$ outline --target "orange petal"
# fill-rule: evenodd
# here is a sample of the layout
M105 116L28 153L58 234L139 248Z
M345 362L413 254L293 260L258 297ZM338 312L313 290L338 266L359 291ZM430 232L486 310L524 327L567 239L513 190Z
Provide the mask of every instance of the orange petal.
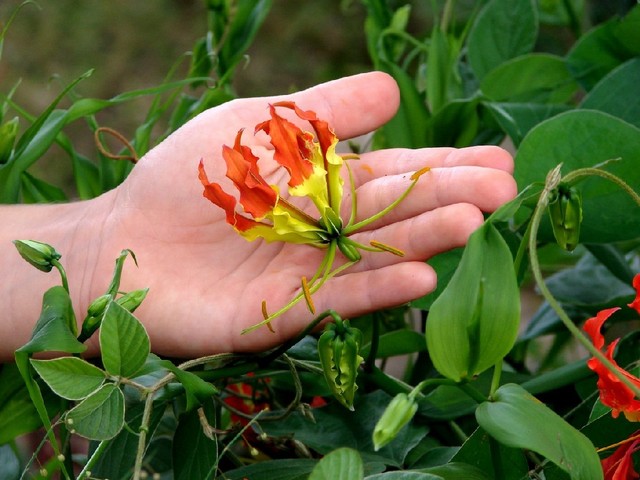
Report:
M227 177L232 180L235 185L239 190L240 196L239 200L245 211L250 214L255 218L262 218L273 209L277 201L277 194L273 189L264 179L260 174L257 164L258 158L251 151L248 147L242 146L240 142L241 138L242 130L240 130L237 135L234 147L223 146L223 157L227 166Z
M256 132L262 130L270 136L271 142L275 150L274 159L287 170L290 176L289 186L294 187L298 186L313 173L313 165L310 159L312 152L310 146L313 141L313 136L307 132L303 131L295 125L278 115L273 105L270 105L270 109L271 119L261 123L256 126Z
M253 220L237 214L235 210L236 200L233 196L223 191L219 184L209 181L204 168L202 160L199 165L199 178L204 187L203 196L225 211L227 223L231 225L237 230L243 232L262 224Z
M604 323L615 311L619 310L618 306L613 308L606 309L599 312L596 316L589 319L585 322L583 329L591 338L594 345L597 349L601 349L604 345L604 337L601 333L601 328Z

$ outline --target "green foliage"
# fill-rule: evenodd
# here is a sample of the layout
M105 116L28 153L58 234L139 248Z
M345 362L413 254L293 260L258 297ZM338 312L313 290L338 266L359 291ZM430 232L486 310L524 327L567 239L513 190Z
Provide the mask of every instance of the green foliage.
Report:
M15 244L27 262L46 273L55 268L62 282L45 292L40 316L28 342L16 352L16 363L0 366L0 478L37 477L35 459L16 448L17 437L44 427L44 437L56 456L41 466L63 478L72 478L69 437L80 436L91 443L78 478L140 479L144 472L165 478L433 480L604 478L599 460L611 454L606 448L630 437L638 427L621 416L614 419L598 396L598 386L577 343L597 358L598 352L575 326L603 309L628 305L637 293L631 282L640 268L638 206L640 183L640 96L635 94L640 76L640 5L621 16L589 23L589 1L488 0L469 11L452 1L432 2L434 22L427 30L418 6L382 0L363 0L366 43L373 67L393 75L402 93L399 113L374 135L374 147L462 147L486 143L502 144L514 149L519 196L496 211L471 237L466 246L428 260L439 276L438 290L412 303L411 320L407 306L350 320L351 325L332 310L321 315L299 337L268 352L241 355L231 353L184 361L156 357L146 331L133 312L146 299L144 284L124 293L119 285L129 250L120 253L107 291L92 302L78 332L63 261L53 247L30 239ZM42 179L34 168L54 145L67 157L78 199L90 199L121 184L135 165L115 158L121 154L137 159L198 113L235 98L232 82L272 5L267 0L206 0L207 32L195 42L184 74L178 64L158 84L105 99L80 97L76 87L94 75L92 69L60 89L55 99L35 116L13 100L18 84L0 96L0 203L66 201L63 188ZM105 139L100 114L146 98L145 118L118 152L99 151L91 159L68 135L71 126L87 125L87 135ZM625 307L611 321L618 365L638 377L638 315ZM526 325L520 325L520 294L530 292L532 275L545 299ZM87 340L100 343L101 357L83 360ZM309 332L329 315L336 322L322 335ZM17 14L0 31L0 54L10 25L21 20ZM400 368L386 368L397 358L404 359ZM558 41L549 49L549 34Z

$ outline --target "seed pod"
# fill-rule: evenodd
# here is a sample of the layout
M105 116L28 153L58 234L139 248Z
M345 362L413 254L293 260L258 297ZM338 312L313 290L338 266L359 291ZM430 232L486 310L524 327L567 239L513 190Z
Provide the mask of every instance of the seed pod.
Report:
M362 337L361 332L357 329L349 326L348 320L337 320L336 324L327 324L323 333L318 340L318 352L326 381L337 400L347 408L353 410L354 395L357 388L356 380L359 366L363 360L359 353Z
M395 438L403 427L413 418L418 408L418 406L414 399L405 393L400 393L393 398L378 421L373 432L373 437L374 449L377 451Z
M51 246L44 243L31 240L14 240L13 242L22 258L38 269L45 272L50 272L54 266L54 262L60 259L61 255Z
M553 193L548 206L548 210L555 239L559 246L568 251L573 251L579 243L580 232L580 228L582 220L582 204L580 191L575 188L561 184Z
M344 237L339 237L337 241L338 247L344 256L349 260L353 262L358 262L361 258L361 254L353 243L348 238Z

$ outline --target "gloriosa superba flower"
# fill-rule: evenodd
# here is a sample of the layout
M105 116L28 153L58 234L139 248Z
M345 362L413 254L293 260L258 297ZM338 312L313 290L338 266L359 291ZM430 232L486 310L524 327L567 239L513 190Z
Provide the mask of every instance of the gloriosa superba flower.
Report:
M419 177L429 169L425 168L413 173L409 187L394 202L373 216L356 222L357 202L354 179L347 160L357 159L356 154L341 155L336 152L338 139L327 122L318 118L313 111L300 109L294 102L279 102L269 105L270 119L256 125L254 133L263 132L267 134L274 149L274 160L289 173L288 192L290 197L305 197L312 201L320 215L316 219L283 197L278 186L269 184L261 175L258 165L259 158L242 142L243 128L237 133L233 147L223 146L222 154L227 166L226 176L232 181L239 193L239 199L225 192L219 184L208 180L202 160L199 166L199 178L204 187L204 197L225 211L227 222L243 237L249 241L262 238L268 242L277 241L307 245L328 250L317 271L311 279L302 278L302 290L286 305L270 315L263 301L263 321L246 330L250 331L262 325L271 326L269 322L304 298L311 312L316 313L310 296L328 280L360 260L360 250L392 253L403 256L401 251L379 242L364 245L351 239L350 235L388 213L404 199L415 185ZM344 182L341 172L343 164L347 167L352 202L349 220L345 224L340 215ZM313 132L305 131L278 114L277 108L291 109L299 119L309 122ZM338 249L349 261L334 269L333 265ZM243 213L238 211L237 202L242 206Z

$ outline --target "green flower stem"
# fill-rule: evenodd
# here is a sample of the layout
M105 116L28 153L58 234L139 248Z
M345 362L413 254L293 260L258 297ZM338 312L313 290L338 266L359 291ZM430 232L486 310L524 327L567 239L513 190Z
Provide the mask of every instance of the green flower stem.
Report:
M494 367L489 397L492 398L500 385L500 381L502 370L503 364L500 360Z
M564 177L560 179L560 165L548 174L545 187L541 194L533 214L531 222L531 234L529 240L529 250L531 269L538 288L545 299L558 315L562 322L569 331L585 348L588 352L600 362L625 385L633 392L636 397L640 398L640 389L622 374L605 356L600 350L596 348L583 332L576 326L550 292L542 276L537 251L537 235L542 217L549 201L549 197L554 188L561 182L568 183L585 176L596 175L614 182L626 191L640 206L640 197L625 183L616 176L602 170L591 168L586 168L573 171Z
M82 480L91 476L91 469L107 448L110 444L111 441L105 440L99 443L98 446L82 469L78 475L77 480Z
M65 269L59 261L53 258L50 261L53 266L57 269L61 277L61 280L63 288L69 293L69 288L68 281Z

